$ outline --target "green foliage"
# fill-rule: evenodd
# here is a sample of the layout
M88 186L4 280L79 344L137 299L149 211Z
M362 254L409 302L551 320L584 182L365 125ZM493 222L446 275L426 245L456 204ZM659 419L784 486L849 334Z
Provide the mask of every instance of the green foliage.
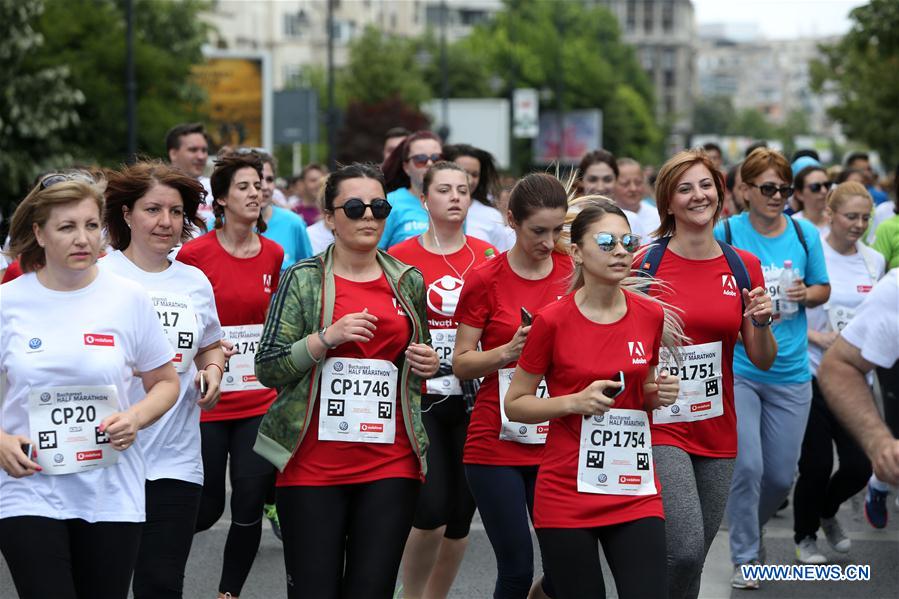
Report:
M724 135L728 133L731 127L736 120L736 111L730 97L724 96L698 97L694 102L693 119L693 129L696 134L713 134Z
M415 46L414 42L408 39L389 36L370 26L351 44L349 65L341 71L338 81L342 89L342 95L347 101L374 104L396 97L411 105L418 105L430 98L431 91L424 79L421 65L414 52Z
M0 61L4 65L3 76L0 80L0 210L8 215L14 203L22 199L36 176L41 172L67 165L73 160L64 136L78 124L77 107L85 101L82 93L71 86L68 67L61 65L50 65L36 69L26 66L27 57L40 50L45 41L33 26L44 8L39 0L0 0Z
M28 69L37 70L66 64L72 75L72 81L84 96L85 102L77 108L80 125L67 136L66 142L79 161L109 165L119 164L126 156L127 142L125 61L126 30L124 0L68 0L47 2L37 28L46 42L25 61ZM202 118L190 108L190 100L202 94L190 81L192 66L202 60L201 48L210 29L198 16L209 4L201 0L162 1L158 0L134 0L134 39L135 75L137 87L138 152L156 156L164 156L164 133L175 123Z
M868 4L856 8L850 14L853 24L850 30L838 43L820 47L824 58L813 63L811 68L813 89L818 92L834 92L838 102L828 113L842 124L847 135L851 138L868 144L879 152L883 160L890 165L899 161L899 34L899 3L894 0L871 0Z

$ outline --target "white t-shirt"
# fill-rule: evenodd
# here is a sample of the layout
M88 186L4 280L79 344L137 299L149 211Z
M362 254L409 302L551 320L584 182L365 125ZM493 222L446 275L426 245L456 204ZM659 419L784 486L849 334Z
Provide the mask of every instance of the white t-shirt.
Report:
M506 225L500 212L495 208L488 206L477 200L472 199L465 224L465 233L491 244L501 253L511 249L515 242L516 237L514 231Z
M61 292L48 289L39 282L35 273L28 273L2 286L2 311L0 315L0 370L8 382L0 409L0 427L9 434L29 436L40 454L37 431L30 431L29 396L33 389L114 385L121 410L127 409L136 400L127 392L136 372L148 372L172 361L173 352L145 290L135 283L102 269L90 285L77 291ZM42 473L16 480L0 469L0 518L20 516L39 516L57 519L82 519L88 522L108 521L141 522L145 520L145 464L141 445L137 443L120 453L117 464L82 472L50 476Z
M866 242L869 246L874 243L876 236L876 230L879 224L895 215L895 204L892 202L885 202L875 206L874 215L869 226Z
M880 253L860 243L856 243L858 252L851 255L842 255L835 251L824 239L822 245L831 287L831 294L827 304L805 310L809 329L821 332L834 330L830 321L837 319L839 314L856 310L885 271L885 259ZM823 353L823 349L812 343L808 343L808 352L811 373L816 375Z
M841 336L850 344L860 349L862 357L869 362L885 368L891 368L899 359L899 269L891 269L877 284L862 304L851 323L841 332Z
M314 256L324 251L330 244L334 242L334 236L332 231L326 227L324 219L320 219L311 225L307 227L307 232Z
M639 210L635 212L626 209L622 209L627 218L632 232L639 235L646 241L653 239L652 233L657 230L661 222L656 208L641 200Z
M804 211L800 211L793 214L792 218L801 220L805 220L811 223L815 226L818 231L820 236L824 238L829 234L830 230L830 226L827 222L823 222L820 224L816 224L811 221L804 215Z
M99 267L140 284L149 294L161 323L167 332L170 345L175 352L175 366L179 373L180 393L176 405L150 427L140 431L139 436L146 460L146 479L153 480L169 478L203 485L203 470L201 453L199 391L194 382L198 370L193 359L200 349L221 341L222 333L217 314L212 287L205 275L199 269L181 262L174 262L164 272L154 273L141 270L120 251L115 251L99 261ZM139 401L145 394L141 381L135 377L131 386L132 401Z

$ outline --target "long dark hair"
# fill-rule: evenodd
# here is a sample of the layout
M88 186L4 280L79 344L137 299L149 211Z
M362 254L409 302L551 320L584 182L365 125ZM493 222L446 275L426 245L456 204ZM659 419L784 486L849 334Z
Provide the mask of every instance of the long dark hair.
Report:
M411 182L403 167L404 162L409 158L409 148L413 142L424 139L432 139L442 144L442 140L435 133L425 130L420 130L406 137L391 153L384 161L381 166L385 182L385 191L389 193L398 189L410 187Z
M538 210L543 208L568 210L568 193L558 178L546 173L531 173L520 179L512 189L509 202L509 209L516 222L520 224Z
M324 186L323 199L324 209L329 212L333 212L334 208L334 201L339 193L339 187L342 182L347 180L361 178L373 179L378 182L383 190L384 186L384 176L377 165L369 163L351 163L351 164L343 166L328 175Z
M499 176L493 155L485 150L466 144L444 145L443 150L444 159L453 162L459 157L470 157L478 160L480 167L480 176L478 186L471 191L471 197L488 206L492 206L491 198L497 197L499 193Z
M253 168L262 181L263 161L257 153L250 153L226 153L219 156L215 162L215 168L210 178L210 183L215 200L226 197L236 172L244 168ZM215 217L215 229L221 229L224 225L224 207L214 200L213 205L213 213ZM261 211L257 221L257 230L261 233L265 232L267 226Z

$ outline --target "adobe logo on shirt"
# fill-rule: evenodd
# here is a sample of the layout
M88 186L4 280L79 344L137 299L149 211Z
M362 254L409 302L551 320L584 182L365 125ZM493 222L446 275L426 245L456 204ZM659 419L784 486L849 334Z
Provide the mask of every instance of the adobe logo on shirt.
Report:
M632 360L632 364L637 365L645 365L647 362L644 347L642 341L628 341L628 349Z
M737 290L737 286L735 278L733 274L726 274L721 276L722 280L723 295L732 297L736 297L738 295Z
M264 293L271 294L272 274L262 274Z
M115 343L113 335L99 334L83 334L84 345L93 346L113 347Z

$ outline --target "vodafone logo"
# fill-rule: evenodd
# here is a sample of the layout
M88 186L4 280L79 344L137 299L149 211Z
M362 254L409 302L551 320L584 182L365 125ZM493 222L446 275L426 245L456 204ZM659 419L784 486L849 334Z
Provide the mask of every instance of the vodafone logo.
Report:
M360 432L369 432L382 433L384 429L384 425L380 423L360 423Z
M256 382L258 378L254 375L243 375L241 380L245 383L252 382Z
M642 482L642 476L636 475L619 475L619 484L628 485L640 485Z
M76 461L84 461L97 460L102 459L103 455L102 450L92 450L88 451L76 452Z
M84 334L83 336L84 344L90 346L96 346L113 347L115 344L113 335L95 334Z
M632 360L632 364L637 365L642 365L647 364L646 356L643 344L641 341L628 341L628 350Z
M538 425L537 428L537 434L541 434L543 435L548 434L549 430L549 425Z
M710 410L712 406L711 402L699 402L701 403L691 404L690 409L691 413L700 412Z
M181 363L183 360L183 354L178 352L172 360L173 363Z
M868 293L871 291L872 287L871 285L858 285L857 288L857 293L863 294Z
M722 291L723 295L732 297L736 297L738 294L738 290L736 282L734 275L730 274L726 274L721 276L722 284Z
M428 308L437 313L444 316L453 316L458 303L464 281L449 275L445 275L428 286L427 295L427 302Z

